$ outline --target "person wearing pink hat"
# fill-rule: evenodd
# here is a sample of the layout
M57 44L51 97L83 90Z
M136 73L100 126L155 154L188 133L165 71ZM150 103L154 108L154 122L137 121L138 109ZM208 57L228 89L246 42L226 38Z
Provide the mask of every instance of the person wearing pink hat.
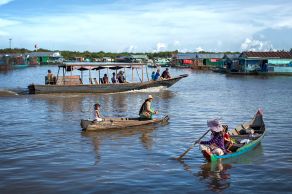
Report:
M218 119L213 119L215 120L211 120L207 121L207 124L210 129L212 133L211 138L209 141L200 141L197 143L201 144L200 146L202 150L206 150L214 154L219 155L223 155L227 152L225 148L224 141L224 136L223 129L222 125Z
M139 113L140 119L152 119L153 114L158 114L158 111L154 111L151 107L151 103L153 99L152 95L148 95L148 97L144 102L141 107Z

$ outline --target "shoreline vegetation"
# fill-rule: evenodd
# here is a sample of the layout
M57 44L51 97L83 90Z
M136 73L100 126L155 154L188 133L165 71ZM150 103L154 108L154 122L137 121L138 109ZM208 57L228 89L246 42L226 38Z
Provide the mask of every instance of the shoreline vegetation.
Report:
M151 59L158 57L165 58L172 57L174 53L175 54L179 53L179 51L177 50L171 51L151 52L123 52L117 53L113 52L97 51L99 52L81 51L60 50L51 50L40 48L36 50L31 50L23 48L15 48L11 49L8 48L4 49L0 49L0 54L22 54L32 52L60 52L64 59L69 59L77 57L92 58L101 58L106 57L115 58L119 56L129 56L133 54L140 55L146 55ZM234 52L230 51L220 52L205 51L201 51L197 53L213 53L234 54L238 54L241 52ZM188 53L194 53L192 52L185 52Z

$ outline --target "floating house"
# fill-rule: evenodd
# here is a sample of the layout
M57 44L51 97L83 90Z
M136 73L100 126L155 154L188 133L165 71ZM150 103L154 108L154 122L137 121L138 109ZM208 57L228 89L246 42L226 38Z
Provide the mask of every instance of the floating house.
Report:
M117 62L130 63L132 60L130 56L117 56L115 60Z
M117 62L133 63L145 63L149 61L149 59L147 55L143 55L133 54L134 55L126 56L117 56L115 60Z
M23 67L27 66L26 58L24 54L18 53L14 53L16 54L4 54L0 55L0 61L1 65L11 66L13 68Z
M197 57L197 53L177 53L179 54L174 54L172 58L171 65L171 66L178 67L184 67L188 68L192 66Z
M170 65L171 59L167 58L154 58L154 61L155 65L163 67L169 67Z
M237 69L241 68L239 66L239 58L240 54L225 54L223 58L224 64L224 69L232 70L233 69Z
M63 58L60 53L61 52L30 52L32 53L27 53L25 54L28 62L30 65L47 64L56 64L61 63L63 62Z
M248 73L257 72L255 73L272 74L278 75L281 74L291 74L292 76L292 53L290 52L285 51L269 52L253 52L249 51L247 52L242 52L240 56L239 57L239 67L240 68L232 70L234 71Z
M192 68L196 69L198 65L199 66L203 66L211 69L214 68L223 68L224 64L224 59L223 61L224 54L218 53L214 53L206 54L198 53L197 55L197 59L196 64L193 65Z
M131 62L145 63L149 60L147 55L139 54L141 55L136 54L138 55L130 55Z
M110 57L102 57L102 62L113 62L115 60Z
M190 67L193 69L209 69L223 67L224 65L224 58L223 60L224 54L218 53L180 53L173 57L173 62L171 63L175 66L179 66Z

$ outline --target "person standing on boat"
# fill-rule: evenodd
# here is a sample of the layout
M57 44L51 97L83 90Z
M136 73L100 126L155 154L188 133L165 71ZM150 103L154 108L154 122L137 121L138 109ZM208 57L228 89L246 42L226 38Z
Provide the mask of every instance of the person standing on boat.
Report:
M151 103L153 99L152 95L149 95L148 97L142 105L139 112L139 115L141 119L152 119L153 114L158 114L158 111L154 111L151 107Z
M154 81L157 81L159 79L160 75L160 69L157 69L156 73L154 77Z
M117 83L115 71L114 73L113 71L112 75L113 75L111 79L112 83Z
M94 116L95 120L93 120L99 122L102 121L101 115L100 112L100 104L96 103L95 105L94 103Z
M223 155L227 152L225 148L224 141L224 137L223 128L221 124L218 119L214 119L214 120L207 121L207 124L210 129L212 133L211 135L211 139L208 141L200 141L198 142L200 145L201 150L205 150L212 153L213 154L219 155Z

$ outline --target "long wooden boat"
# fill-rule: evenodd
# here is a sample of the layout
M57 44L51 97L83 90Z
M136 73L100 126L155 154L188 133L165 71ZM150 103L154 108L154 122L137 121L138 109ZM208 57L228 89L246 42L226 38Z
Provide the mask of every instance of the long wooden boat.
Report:
M144 81L143 72L143 68L145 64L132 64L126 63L120 64L116 63L108 64L99 64L91 63L83 65L79 63L77 64L67 64L59 66L58 74L54 83L52 84L32 84L28 86L29 92L31 94L38 94L61 93L110 93L123 92L133 90L138 90L162 86L167 87L171 86L183 78L187 77L187 74L180 75L176 77L169 79L163 79L155 81ZM117 69L124 69L128 68L132 68L132 81L133 79L133 71L135 68L138 74L137 68L142 69L141 73L142 77L139 82L116 83L104 84L100 82L101 78L99 76L98 82L96 78L91 78L91 71L95 70L100 72L101 69L115 70L117 73ZM83 84L82 74L84 70L89 70L90 80L89 84ZM67 71L74 71L72 70L77 69L81 71L81 76L66 76L65 73ZM63 76L59 76L60 68L63 68Z
M103 121L99 122L88 120L84 120L82 119L80 124L83 131L99 131L115 129L123 129L127 128L140 126L147 125L162 123L167 123L169 119L168 115L164 117L159 119L157 118L150 120L142 120L139 118L105 118Z
M265 126L263 119L263 116L262 111L258 110L257 112L251 121L245 123L238 126L234 129L229 131L229 133L231 137L235 142L235 144L229 149L233 152L223 155L219 156L211 153L208 149L203 149L202 152L203 156L209 161L213 162L218 160L221 159L225 159L237 157L244 154L249 151L256 147L261 141L266 133ZM252 131L255 133L248 133ZM244 143L239 143L241 142L246 142Z
M28 86L29 92L31 94L39 94L60 93L112 93L129 91L134 90L138 90L145 89L153 87L158 87L160 86L169 87L171 86L183 78L187 77L189 75L185 74L169 79L165 80L149 81L138 83L129 83L107 84L90 84L68 85L40 85L32 84Z

